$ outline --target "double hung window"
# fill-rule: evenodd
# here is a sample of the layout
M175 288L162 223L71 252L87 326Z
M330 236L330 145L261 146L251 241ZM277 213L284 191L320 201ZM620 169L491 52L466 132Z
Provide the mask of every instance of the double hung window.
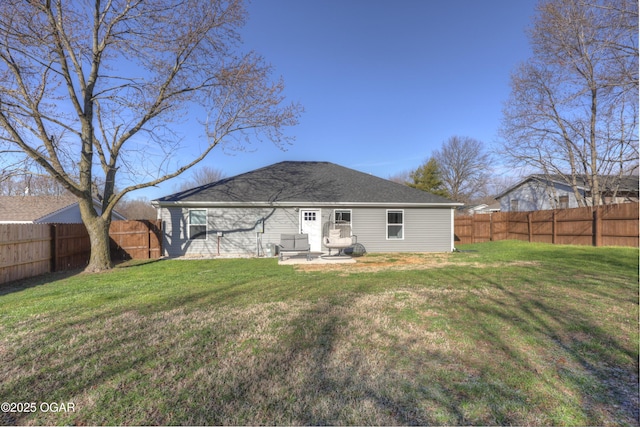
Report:
M193 209L189 211L189 221L188 225L189 239L194 240L205 240L207 236L206 226L207 222L207 213L206 209Z
M334 220L335 222L339 222L351 224L351 210L335 210L334 213Z
M404 239L404 211L400 210L387 210L387 239Z

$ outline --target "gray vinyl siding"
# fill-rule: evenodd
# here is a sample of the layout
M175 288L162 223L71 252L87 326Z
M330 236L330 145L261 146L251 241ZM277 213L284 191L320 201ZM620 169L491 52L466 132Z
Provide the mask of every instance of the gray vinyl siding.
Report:
M500 207L501 211L506 212L511 211L511 200L518 200L518 211L530 211L556 209L559 207L559 200L561 196L568 196L568 208L574 208L579 207L578 203L571 187L565 184L555 183L548 185L544 182L533 180L529 180L500 197Z
M403 239L387 239L387 208L361 208L352 210L352 226L353 232L357 237L358 242L363 244L368 252L450 252L452 248L452 232L451 209L423 208L392 208L388 210L400 210L404 211L403 220Z
M59 223L82 223L82 219L81 217L80 210L77 204L73 205L53 214L47 216L35 222L42 223L52 223L50 224Z
M65 223L77 224L83 222L81 216L80 209L77 203L75 203L56 212L47 215L34 221L36 223L46 223L50 224ZM117 212L113 212L112 219L113 221L124 220L126 219ZM94 204L94 206L99 215L101 212L101 208L98 204Z
M299 233L299 214L294 208L277 208L273 210L273 214L266 218L264 232L261 236L261 254L264 254L264 250L266 249L268 243L279 244L281 234Z
M185 256L205 256L230 255L247 256L262 253L267 242L279 243L281 233L296 233L298 229L298 213L293 209L271 208L221 208L217 207L199 208L207 211L207 238L190 240L188 236L188 217L190 208L170 207L161 209L161 217L165 231L163 244L165 255L170 257ZM264 233L259 233L259 222L264 219ZM222 233L222 237L218 237L218 232Z
M185 256L213 256L222 255L251 256L262 255L268 243L279 243L281 233L299 233L299 209L304 209L303 205L298 209L290 208L245 208L213 207L193 209L207 209L207 238L200 240L188 240L188 225L189 209L180 207L162 207L160 217L163 222L164 236L163 246L165 255L170 257ZM328 205L320 208L322 224L331 220L335 209L352 211L352 233L368 252L447 252L452 250L452 210L448 208L392 208L392 210L403 210L404 239L399 240L387 239L387 208L362 208L343 206L336 208ZM264 218L264 233L259 233L259 222ZM222 237L218 237L217 232L222 232Z

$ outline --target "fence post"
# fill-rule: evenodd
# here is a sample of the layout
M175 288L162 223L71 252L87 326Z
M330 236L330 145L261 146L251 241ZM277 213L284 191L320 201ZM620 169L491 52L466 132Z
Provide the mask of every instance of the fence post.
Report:
M56 224L49 224L50 236L50 272L56 272L57 245L57 241Z
M593 245L597 247L601 246L602 238L602 220L600 212L600 206L596 206L593 213Z
M553 210L552 217L552 244L556 244L557 237L557 219L556 214L557 216L557 211L555 210Z
M529 242L532 242L533 233L532 220L532 214L530 211L528 214L527 212L528 230L528 236Z
M490 232L489 241L494 241L494 226L493 217L493 213L490 212L489 214L490 222Z
M147 229L147 259L151 259L152 254L151 253L152 248L151 247L152 238L151 237L153 230L153 223L150 221L146 221Z
M475 238L475 217L472 213L471 218L471 243L476 243Z

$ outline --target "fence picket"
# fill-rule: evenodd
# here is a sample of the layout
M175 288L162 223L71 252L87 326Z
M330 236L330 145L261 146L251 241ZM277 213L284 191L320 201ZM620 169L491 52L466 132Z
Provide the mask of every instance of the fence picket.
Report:
M87 265L90 254L90 244L87 231L83 224L0 224L0 284L31 277L55 271L61 271L80 268ZM112 260L128 259L156 259L161 257L161 220L154 221L114 221L110 230L112 241Z
M487 241L484 231L489 223L489 239L493 241L515 239L536 242L547 242L555 244L570 244L604 246L624 246L639 247L639 202L622 204L598 206L595 210L590 207L547 211L519 212L503 212L487 214L476 214L474 219L470 216L455 216L455 235L457 244L475 243Z

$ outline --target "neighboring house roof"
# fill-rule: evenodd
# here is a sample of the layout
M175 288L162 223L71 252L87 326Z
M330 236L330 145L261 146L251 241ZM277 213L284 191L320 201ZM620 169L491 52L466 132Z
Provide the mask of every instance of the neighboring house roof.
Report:
M618 176L602 175L598 177L604 193L611 192L615 190L619 193L633 193L638 194L639 190L639 176ZM498 199L502 197L529 181L536 181L553 185L559 184L562 185L567 185L571 182L570 177L558 174L544 175L546 174L533 174L504 191L495 198ZM576 180L578 189L584 191L590 191L590 184L586 175L577 175Z
M477 213L481 213L500 212L500 202L495 202L490 205L486 204L466 205L458 208L458 212L465 212L469 214Z
M494 201L493 203L489 204L488 208L486 210L490 212L499 212L501 209L501 205L499 201Z
M0 196L0 223L40 223L55 222L55 217L59 214L78 207L78 199L70 195L48 196L26 196ZM124 219L124 217L118 213L114 211L114 219Z
M467 211L472 212L481 211L489 207L488 206L487 204L476 204L474 205L465 205L458 208L459 211Z
M436 195L328 162L307 162L285 161L161 198L155 202L160 205L202 205L206 204L229 205L272 205L319 204L384 205L410 205L459 206L460 204Z

